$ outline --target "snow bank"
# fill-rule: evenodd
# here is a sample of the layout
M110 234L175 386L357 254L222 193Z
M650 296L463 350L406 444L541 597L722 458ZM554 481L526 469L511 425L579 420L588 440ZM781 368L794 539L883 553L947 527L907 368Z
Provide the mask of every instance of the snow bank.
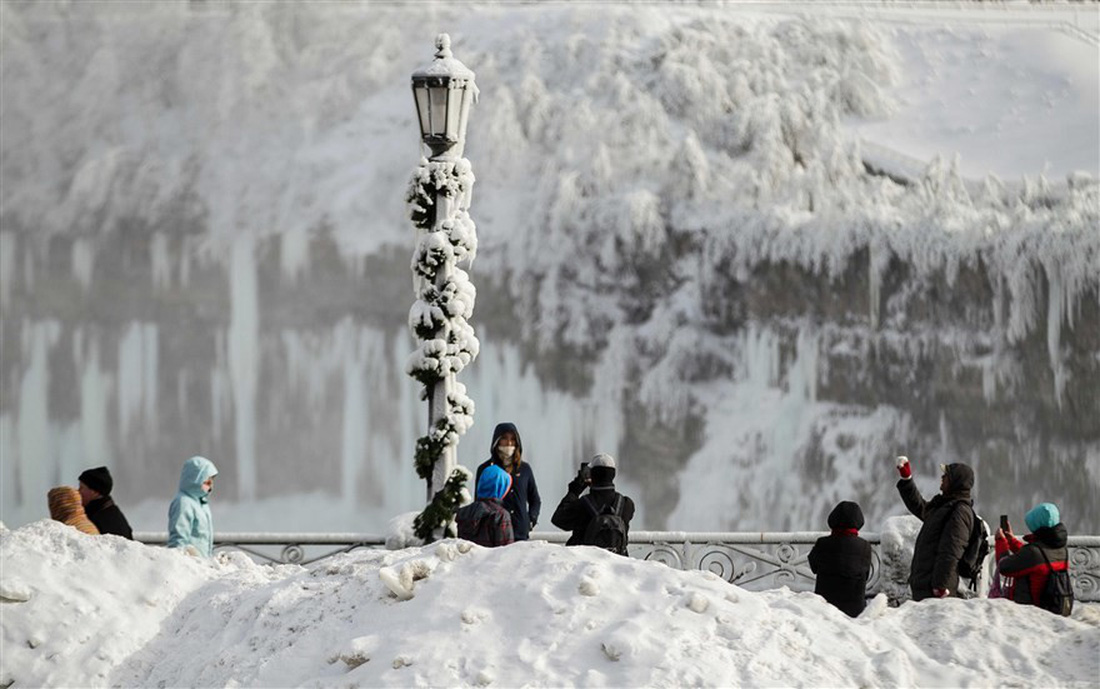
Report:
M810 593L745 591L703 571L684 572L599 551L528 542L492 551L455 540L402 551L362 551L341 555L309 567L256 565L242 555L222 555L210 562L110 537L91 538L54 522L37 522L0 535L4 623L0 685L281 686L514 686L773 685L852 686L990 685L1047 686L1093 682L1100 671L1100 608L1081 604L1069 620L1004 601L931 601L889 609L883 596L874 600L861 618L852 621Z

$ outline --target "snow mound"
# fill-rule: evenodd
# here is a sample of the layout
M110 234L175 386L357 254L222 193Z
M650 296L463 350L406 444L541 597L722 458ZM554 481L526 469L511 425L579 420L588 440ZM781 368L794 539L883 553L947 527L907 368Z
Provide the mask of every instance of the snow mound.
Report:
M399 551L365 550L339 555L308 567L256 565L238 553L206 561L112 537L89 537L61 524L42 521L0 534L4 589L30 592L25 602L4 602L2 685L161 686L365 686L462 685L495 686L792 685L830 686L1005 685L1046 686L1093 682L1100 671L1100 607L1081 604L1069 620L1000 600L924 602L889 609L880 595L853 621L811 593L745 591L703 571L685 572L592 549L526 542L494 551L453 541Z

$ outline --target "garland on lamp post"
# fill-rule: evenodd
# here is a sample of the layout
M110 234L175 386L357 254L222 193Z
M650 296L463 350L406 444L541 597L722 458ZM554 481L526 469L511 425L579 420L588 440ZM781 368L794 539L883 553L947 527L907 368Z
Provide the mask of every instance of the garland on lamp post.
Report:
M437 403L433 397L443 393L442 410L428 430L416 443L415 465L418 476L428 481L430 494L437 464L456 448L460 437L473 423L474 403L466 394L466 387L454 379L478 354L479 342L469 322L476 299L476 290L465 270L458 265L473 261L477 247L476 228L468 213L471 189L475 180L469 161L463 158L422 160L410 183L406 199L411 220L418 229L418 239L411 266L417 298L409 313L409 327L420 341L418 348L409 356L406 372L425 386L420 398ZM440 535L455 536L453 514L457 508L470 500L465 488L470 479L470 470L456 464L414 522L416 536L427 543Z

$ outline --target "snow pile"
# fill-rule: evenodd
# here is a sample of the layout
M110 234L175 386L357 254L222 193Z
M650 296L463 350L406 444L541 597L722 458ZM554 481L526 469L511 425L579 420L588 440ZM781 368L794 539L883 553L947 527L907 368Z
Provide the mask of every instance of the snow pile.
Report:
M1092 682L1100 669L1100 608L1080 604L1070 620L1003 601L927 602L888 609L883 596L873 600L862 617L852 621L812 594L787 591L747 592L703 571L684 572L599 551L528 542L492 551L455 540L403 551L360 551L335 557L310 567L256 565L240 554L207 562L109 537L91 538L56 523L38 522L0 535L4 589L3 662L0 685L161 686L511 686L776 685L851 686L990 685L1048 686Z

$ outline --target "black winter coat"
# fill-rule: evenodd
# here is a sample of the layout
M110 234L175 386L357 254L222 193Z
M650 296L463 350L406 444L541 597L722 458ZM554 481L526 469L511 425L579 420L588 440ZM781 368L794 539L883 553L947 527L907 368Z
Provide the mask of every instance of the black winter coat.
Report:
M581 500L579 495L570 490L561 500L551 519L553 524L563 530L571 530L572 534L565 544L570 546L583 544L585 531L594 517L592 512ZM605 506L613 504L620 495L610 484L606 486L592 486L588 496L599 513ZM629 526L635 512L635 505L629 497L622 495L623 501L621 516L627 527L627 533L629 536Z
M858 530L865 523L862 511L855 502L845 501L838 504L828 517L828 524L833 530L832 535L818 539L808 556L808 562L816 577L815 592L837 608L852 617L858 616L865 609L866 595L866 584L869 577L872 560L871 544L858 536Z
M841 532L818 539L808 556L809 565L816 576L815 593L851 617L856 617L865 609L866 597L866 586L870 573L872 558L871 544L857 535Z
M933 589L948 589L952 596L958 596L959 582L958 563L967 546L975 519L970 492L973 485L973 471L964 464L951 464L947 466L948 488L946 494L939 494L929 501L924 500L912 478L898 480L897 487L907 509L924 522L915 543L909 581L913 600L918 601L933 596Z
M133 540L132 529L122 512L108 495L89 502L84 508L87 517L97 528L101 534L111 534L121 536L127 539Z

